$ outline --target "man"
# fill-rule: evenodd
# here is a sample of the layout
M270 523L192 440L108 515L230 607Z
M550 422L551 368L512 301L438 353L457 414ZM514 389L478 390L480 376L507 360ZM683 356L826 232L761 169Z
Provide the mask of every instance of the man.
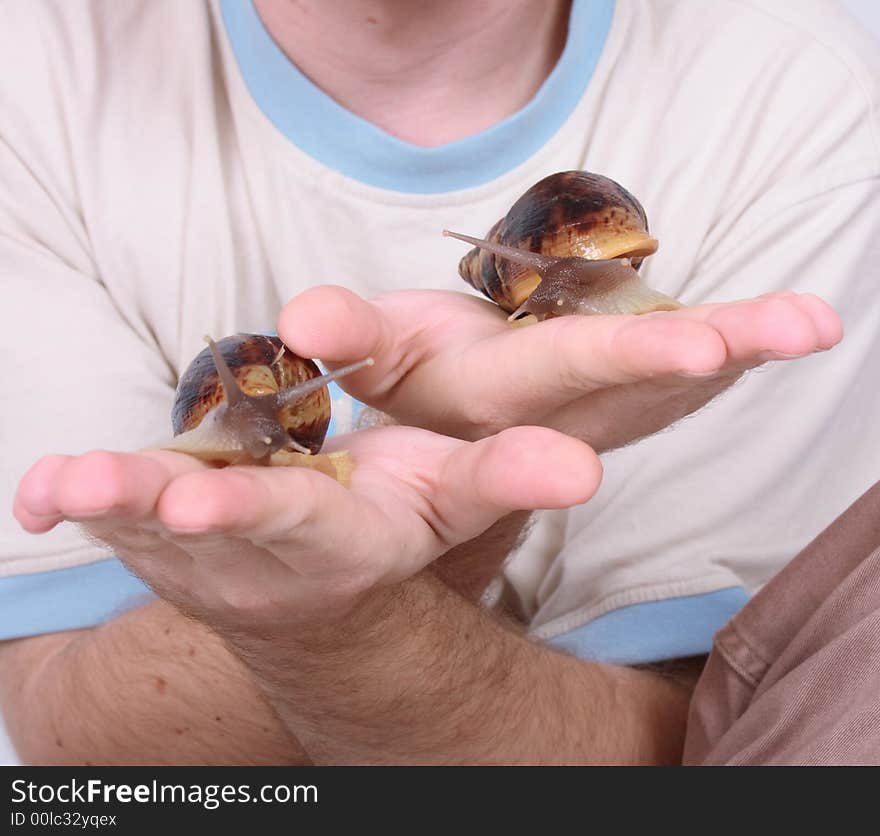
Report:
M661 428L708 401L748 367L832 347L841 335L836 316L815 297L785 295L640 319L561 320L510 333L497 313L468 297L393 291L369 306L343 290L301 290L338 279L365 297L396 289L460 288L453 269L461 252L438 236L445 225L481 233L532 183L553 170L590 168L618 179L644 202L663 249L644 266L651 284L691 304L789 290L818 292L842 314L849 338L830 355L752 377L690 423L606 457L603 491L578 513L545 516L506 573L503 603L540 636L583 658L649 664L707 652L713 631L873 478L874 389L857 384L878 336L868 276L877 217L876 76L852 29L828 7L609 3L437 4L414 19L404 4L223 3L207 8L154 2L10 12L3 52L30 68L31 87L2 89L4 262L18 278L8 331L11 347L24 324L53 338L27 341L29 362L45 369L63 345L68 363L50 388L29 376L3 414L5 437L14 438L8 490L42 452L141 448L162 439L173 383L205 334L265 329L288 298L278 331L294 351L335 363L375 353L377 367L347 384L353 394L411 425L476 442L456 442L402 426L346 439L360 461L350 496L299 472L209 473L175 456L51 458L23 481L16 513L30 531L48 530L63 517L84 521L163 596L211 626L209 631L157 602L117 615L137 588L101 584L115 569L65 526L46 540L5 533L9 600L47 603L53 575L83 580L80 601L106 594L101 607L72 615L66 605L11 635L49 633L6 644L2 652L4 701L13 735L26 760L64 762L676 762L680 755L692 679L583 661L528 642L472 604L518 535L521 514L472 539L508 511L582 503L599 484L595 458L575 439L523 425L549 426L605 452ZM53 404L71 411L60 434ZM847 469L830 466L858 450Z

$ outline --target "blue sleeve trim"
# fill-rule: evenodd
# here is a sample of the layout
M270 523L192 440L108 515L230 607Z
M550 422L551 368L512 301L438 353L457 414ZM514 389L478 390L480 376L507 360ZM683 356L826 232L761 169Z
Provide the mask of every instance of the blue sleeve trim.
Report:
M142 581L128 571L119 560L114 558L74 568L0 578L0 640L85 628L101 624L125 612L157 598ZM350 397L332 381L329 386L332 408L328 436L351 431L356 426L358 415L365 405Z
M574 630L548 640L551 645L580 658L615 664L640 664L709 653L714 635L738 611L748 602L750 596L743 587L731 587L709 593L642 603L614 610Z
M113 558L77 567L33 574L0 578L0 639L9 639L90 627L103 623L127 611L152 601L157 598L142 581L128 571L118 559Z

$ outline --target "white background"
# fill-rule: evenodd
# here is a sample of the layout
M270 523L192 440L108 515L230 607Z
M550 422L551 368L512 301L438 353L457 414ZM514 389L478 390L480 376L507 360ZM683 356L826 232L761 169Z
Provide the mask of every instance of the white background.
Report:
M880 0L842 0L843 4L857 17L880 39ZM2 724L0 719L0 765L17 765L17 760L13 750L6 737Z

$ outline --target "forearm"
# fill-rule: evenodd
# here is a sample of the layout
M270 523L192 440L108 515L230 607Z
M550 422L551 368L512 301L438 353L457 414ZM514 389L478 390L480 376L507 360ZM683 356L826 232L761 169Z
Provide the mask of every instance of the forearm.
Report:
M11 734L22 758L28 763L173 764L278 764L307 762L308 757L263 698L249 674L214 633L161 602L131 612L98 628L0 643L0 698ZM479 538L455 548L433 565L439 576L463 595L476 601L511 549L529 515L519 511L500 521Z
M34 764L270 764L308 762L304 753L260 694L248 673L210 630L187 619L162 602L126 614L98 628L0 643L0 694L10 734L23 761Z
M228 635L228 643L250 668L287 727L300 739L312 758L320 763L457 764L678 763L691 688L653 673L583 662L530 642L463 599L426 572L397 587L374 594L338 625L298 630L297 634L269 642L249 636Z
M477 602L489 583L498 573L506 558L523 538L532 512L516 511L498 521L479 537L453 548L433 563L430 568L434 575L450 588L469 601Z

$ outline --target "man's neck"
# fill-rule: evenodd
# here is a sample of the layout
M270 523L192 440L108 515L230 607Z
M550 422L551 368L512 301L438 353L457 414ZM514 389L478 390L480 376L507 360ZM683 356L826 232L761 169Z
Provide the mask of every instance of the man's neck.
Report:
M416 3L406 0L255 0L256 9L272 38L305 75L341 105L394 136L417 145L435 147L488 129L527 104L553 69L564 47L571 0L482 0L428 0Z

